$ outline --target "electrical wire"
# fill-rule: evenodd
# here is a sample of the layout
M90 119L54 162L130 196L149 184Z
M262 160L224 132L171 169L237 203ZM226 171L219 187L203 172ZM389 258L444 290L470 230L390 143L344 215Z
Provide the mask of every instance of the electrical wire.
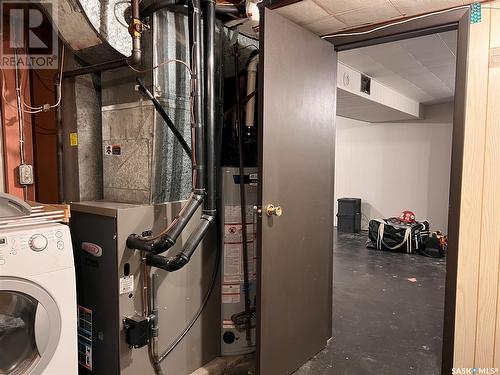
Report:
M151 68L145 69L137 69L135 68L127 62L127 65L134 71L138 73L143 73L153 71L158 68L165 65L172 63L178 63L184 65L189 72L192 77L193 74L189 64L181 60L177 59L169 59Z
M6 77L4 72L2 68L0 66L0 71L2 75L2 84L1 89L2 93L2 97L5 103L6 104L17 111L18 111L18 107L11 104L7 99L5 95L5 89ZM41 110L32 111L30 110L24 110L22 102L25 100L21 100L21 112L31 114L33 114L41 112ZM16 91L15 89L16 97L16 99L19 92L18 89L17 85L15 82ZM26 83L27 77L27 73L24 80ZM17 70L17 59L16 61L16 72ZM21 86L21 83L19 83L19 86Z
M5 87L6 77L2 68L0 66L0 70L2 74L2 85L1 89L2 93L2 97L5 103L6 104L17 111L18 110L17 106L12 105L7 99L5 95Z
M58 95L58 99L56 103L52 105L47 104L43 106L34 107L26 103L22 91L26 84L27 80L27 72L25 76L24 75L23 83L16 84L16 96L17 94L21 95L21 111L25 113L31 114L35 114L48 111L48 110L57 108L61 104L62 98L62 83L64 67L65 50L65 46L63 43L61 51L62 54L61 59L61 64L59 74ZM18 108L9 103L5 96L5 87L6 77L4 71L0 66L0 70L2 74L2 85L1 89L2 93L2 97L7 105L17 110ZM16 60L16 71L18 66ZM45 107L48 106L48 109Z
M24 79L22 80L22 84L20 81L19 87L15 87L17 92L18 90L21 95L22 102L22 106L21 111L22 110L26 113L30 113L29 111L24 110L24 106L25 107L29 108L27 109L36 112L30 112L33 113L39 113L42 109L43 111L43 107L33 107L29 105L25 102L25 98L22 94L22 92L26 87L28 81L28 77L27 70L25 76L24 74ZM26 51L23 51L24 54L26 54Z
M59 84L57 85L58 89L57 91L58 99L56 103L52 105L47 104L43 106L36 107L32 107L25 102L23 96L23 105L29 109L35 111L30 113L38 113L46 111L57 108L60 104L62 99L62 81L64 68L65 50L65 46L63 43L61 51L61 61L59 75ZM17 89L21 90L21 87L20 87L15 89L17 90ZM45 109L47 105L49 109Z
M52 108L56 108L60 105L62 98L62 84L64 68L65 52L65 46L63 43L61 53L62 54L61 59L61 66L60 68L59 77L58 92L58 100L56 104L50 107Z
M439 11L437 11L413 17L383 25L372 29L358 32L343 33L329 34L321 36L322 39L337 37L342 37L363 35L378 31L386 28L406 23L416 20L453 11L461 9L470 9L469 5L464 6L460 6Z
M25 164L24 131L25 124L24 119L24 115L22 111L21 104L21 95L19 87L21 86L21 82L19 74L18 60L17 49L14 50L15 66L15 77L16 95L18 115L18 120L19 142L20 164L23 165ZM27 199L26 193L26 189L25 191L24 198Z

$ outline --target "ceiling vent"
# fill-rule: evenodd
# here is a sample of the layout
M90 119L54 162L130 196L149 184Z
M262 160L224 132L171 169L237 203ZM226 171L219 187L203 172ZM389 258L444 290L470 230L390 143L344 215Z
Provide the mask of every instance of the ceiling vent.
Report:
M355 70L339 62L338 67L337 102L337 115L368 122L383 122L420 119L421 107L419 102L407 97L391 88L380 83L370 77Z

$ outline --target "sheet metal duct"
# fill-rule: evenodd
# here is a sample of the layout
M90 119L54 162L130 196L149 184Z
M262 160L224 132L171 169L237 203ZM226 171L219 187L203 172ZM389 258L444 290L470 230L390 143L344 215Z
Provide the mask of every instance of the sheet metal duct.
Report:
M191 190L191 161L154 108L150 101L142 93L135 90L137 73L126 67L101 73L102 85L102 140L104 199L110 201L143 204L152 204L187 199ZM190 110L189 100L190 92L189 72L181 64L168 64L152 71L145 72L142 76L148 89L153 92L185 139L189 144L191 137ZM188 43L188 23L187 16L162 10L155 13L151 21L152 29L143 34L144 70L167 60L175 58L184 61L190 61L190 53ZM119 151L107 153L108 147L115 148Z
M55 26L64 42L71 48L77 57L90 64L100 63L121 58L130 55L132 44L128 31L127 21L124 20L131 4L122 0L57 0L57 21L53 19ZM40 3L50 17L52 13L49 3Z

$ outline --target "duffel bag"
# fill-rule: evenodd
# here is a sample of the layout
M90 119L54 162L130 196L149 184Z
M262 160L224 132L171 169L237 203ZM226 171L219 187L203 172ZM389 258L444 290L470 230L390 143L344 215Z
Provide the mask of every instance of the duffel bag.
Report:
M390 218L388 219L374 219L369 222L369 236L370 242L369 247L375 248L381 250L392 251L396 252L417 253L423 249L426 242L429 237L429 222L427 221L408 223L403 222L396 218Z

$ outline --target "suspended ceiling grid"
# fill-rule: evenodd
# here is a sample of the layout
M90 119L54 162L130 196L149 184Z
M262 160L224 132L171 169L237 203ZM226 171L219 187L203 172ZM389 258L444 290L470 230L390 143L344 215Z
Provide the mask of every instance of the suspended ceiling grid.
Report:
M474 2L469 0L302 0L302 1L276 9L278 13L300 25L318 35L330 34L345 30L405 17L427 13L448 8L470 4Z
M375 79L381 83L423 104L427 104L451 101L454 95L457 35L456 30L431 35L340 52L338 56L341 62Z

